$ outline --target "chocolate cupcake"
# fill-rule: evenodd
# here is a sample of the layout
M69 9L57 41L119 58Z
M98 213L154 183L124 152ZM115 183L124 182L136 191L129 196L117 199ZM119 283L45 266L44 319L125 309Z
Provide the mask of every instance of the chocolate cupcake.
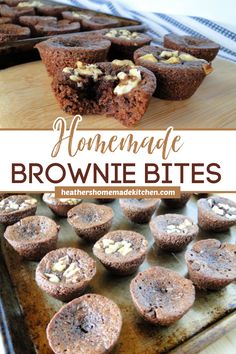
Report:
M144 224L149 222L152 216L156 210L160 202L160 199L121 199L119 200L120 206L125 216L133 222L140 224Z
M148 243L146 239L140 234L133 231L117 230L108 233L96 242L93 248L93 253L108 270L115 274L123 276L133 274L143 262L147 253Z
M85 31L96 30L100 30L106 28L118 27L121 25L119 20L106 16L93 16L89 18L82 18L81 21L82 29Z
M37 8L37 12L39 15L48 16L54 16L60 18L62 18L62 13L63 11L67 11L69 8L69 6L61 5L44 5Z
M96 263L87 253L79 249L73 248L59 248L61 249L54 250L50 252L41 260L36 269L36 281L39 287L51 296L63 301L68 301L81 295L87 287L90 282L95 275L96 271Z
M187 264L190 278L197 287L201 289L217 290L226 286L236 280L236 246L228 243L222 243L218 240L214 239L205 239L197 242L193 245L192 249L187 251L185 255L185 259Z
M187 203L191 197L192 195L192 194L187 192L183 192L182 194L181 192L180 198L168 198L162 199L162 203L168 208L175 209L183 208Z
M12 195L0 201L0 223L1 223L5 225L10 225L15 223L21 219L26 217L29 216L35 215L37 207L37 200L28 195Z
M7 24L12 23L12 19L9 17L4 17L0 18L0 25L5 24Z
M166 251L173 252L181 251L184 248L197 236L198 232L198 225L194 224L192 220L184 215L176 214L167 214L154 217L151 221L149 225L154 239L157 246Z
M192 306L195 300L195 290L192 281L188 280L171 270L157 266L148 269L143 272L138 273L135 278L131 281L130 288L131 295L134 305L141 316L150 323L163 326L169 326L181 318Z
M65 19L72 21L77 21L81 22L83 18L84 19L89 19L93 16L91 15L90 15L81 11L64 11L66 12L62 12L62 17Z
M60 20L56 23L46 24L38 24L34 26L35 31L38 37L39 36L50 36L64 34L79 32L80 30L80 24L77 22L72 22L68 20Z
M63 68L67 67L71 67L75 66L78 59L84 63L94 63L106 60L107 56L110 46L110 41L106 40L101 40L99 41L95 38L88 36L89 37L78 35L73 35L69 37L59 37L50 39L42 42L36 45L36 47L39 51L42 60L49 74L49 75L53 76L57 74L62 72Z
M43 196L43 200L52 211L56 214L63 217L66 217L69 210L73 208L75 206L81 203L82 199L70 198L55 198L55 193L45 193Z
M54 316L51 320L47 328L47 336L50 346L54 353L65 353L76 354L80 353L95 354L105 354L111 352L118 340L122 325L122 320L121 311L115 303L109 299L103 296L95 294L87 294L72 301L61 308Z
M55 17L43 16L21 16L20 15L19 20L20 25L29 27L33 35L36 35L35 26L38 25L56 25L57 21L57 18Z
M152 39L148 35L141 33L135 32L131 32L125 29L111 29L105 33L104 38L108 38L111 42L111 48L109 54L110 59L129 59L133 60L133 54L135 50L141 47L150 44Z
M199 38L191 36L172 34L168 34L164 36L164 47L188 53L200 59L204 59L209 62L210 62L215 58L218 53L220 46L216 43L206 38Z
M58 237L58 233L60 228L54 221L49 218L44 216L29 216L19 221L12 226L8 226L4 234L5 238L8 242L16 251L20 255L26 259L35 261L39 260L47 253L52 250L56 248L57 241Z
M18 23L18 20L20 16L31 16L35 15L35 11L34 8L26 7L28 8L14 7L10 7L7 5L0 5L0 15L4 17L8 17L12 19L12 21Z
M200 85L205 77L213 71L212 67L207 61L193 57L189 54L171 50L156 46L145 46L135 51L134 56L134 60L137 65L141 65L152 71L155 75L158 83L154 95L159 98L171 100L181 100L186 99L192 96Z
M206 199L203 198L198 200L197 204L198 208L198 223L201 228L205 230L210 231L220 232L228 230L231 226L236 225L236 203L226 198L215 196L213 196Z
M92 65L84 64L79 61L76 68L70 67L63 68L63 72L54 77L52 84L53 91L63 110L70 114L102 114L114 117L126 126L133 126L141 119L145 112L156 86L155 76L151 72L144 68L127 66L120 67L113 63L100 63Z
M77 235L83 239L90 242L95 242L105 234L108 232L111 227L113 218L113 211L110 207L102 205L98 205L91 203L83 203L69 210L68 214L68 220L69 224L73 227Z

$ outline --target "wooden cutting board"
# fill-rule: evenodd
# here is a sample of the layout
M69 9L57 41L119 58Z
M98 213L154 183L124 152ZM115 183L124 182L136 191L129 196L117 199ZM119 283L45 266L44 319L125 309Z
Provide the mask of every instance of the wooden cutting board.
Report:
M146 113L135 129L162 129L171 125L177 128L236 128L236 64L224 60L218 59L213 62L214 71L210 76L206 78L198 90L190 99L182 101L169 101L152 98L150 105ZM54 120L60 115L70 120L72 118L60 109L50 87L50 80L41 61L37 61L5 69L0 72L0 128L50 129ZM100 129L126 129L119 122L114 119L103 116L85 116L81 124L81 128Z

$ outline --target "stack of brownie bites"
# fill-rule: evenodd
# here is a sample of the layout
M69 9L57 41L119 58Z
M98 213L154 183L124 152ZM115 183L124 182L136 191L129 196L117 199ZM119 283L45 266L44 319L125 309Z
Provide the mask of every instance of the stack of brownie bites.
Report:
M139 316L153 325L170 326L181 318L193 307L198 293L195 290L207 292L225 287L236 280L236 244L221 243L218 236L220 232L225 232L236 224L236 203L231 200L216 196L198 199L198 224L184 214L184 208L191 198L199 198L188 193L182 193L180 199L143 199L97 200L90 202L79 199L57 199L53 193L43 195L42 202L56 215L55 222L52 218L36 214L39 200L27 195L1 195L0 208L0 223L6 225L4 237L10 246L25 260L39 262L36 269L35 280L41 291L63 302L67 302L53 317L47 327L46 333L49 344L54 353L81 353L98 354L110 352L118 341L122 326L122 311L112 299L88 291L88 286L92 287L94 277L104 277L103 273L97 270L97 262L115 277L130 277L130 299ZM159 252L165 252L165 258L177 252L184 252L188 277L184 277L173 270L153 264L150 268L142 265L149 253L155 250L157 262ZM60 226L56 223L65 216L71 228L83 242L91 247L92 256L80 248L71 247L66 240L66 247L57 248L57 242L60 235ZM128 229L115 228L118 207L121 216L126 222ZM136 232L138 225L146 224L149 231L144 234ZM204 232L204 239L200 240L199 230ZM147 236L149 232L153 240L148 243ZM112 210L116 207L116 213ZM206 238L208 232L210 237ZM138 269L142 266L142 271Z

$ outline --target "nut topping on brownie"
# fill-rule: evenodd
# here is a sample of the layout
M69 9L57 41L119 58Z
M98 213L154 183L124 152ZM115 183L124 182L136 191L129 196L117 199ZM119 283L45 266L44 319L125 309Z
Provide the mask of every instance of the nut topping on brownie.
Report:
M21 2L16 6L19 7L38 7L43 6L43 2L42 4L40 1L34 0L36 1L28 2Z
M235 207L231 207L227 204L223 203L216 203L216 201L212 199L208 199L208 204L213 212L217 213L216 214L229 219L236 219L236 209Z
M128 30L124 30L120 29L120 30L113 29L111 30L105 34L105 36L113 38L120 38L128 40L132 40L138 38L139 38L139 33L135 32L131 32Z
M81 18L82 20L82 18L86 19L90 19L91 17L91 16L84 14L81 13L77 11L72 11L71 13L73 17Z
M116 59L112 61L112 64L118 66L127 66L134 67L136 66L133 61L129 60L122 60Z
M168 234L175 233L184 233L188 232L188 228L194 224L192 223L187 219L185 219L181 224L177 225L171 224L167 225L167 232Z
M29 198L31 199L21 200L14 201L9 199L5 199L0 202L0 210L3 211L10 212L8 211L22 210L36 204L37 202L37 200L33 198Z
M133 69L130 69L128 74L127 74L123 72L119 72L117 75L118 79L120 80L119 84L115 87L114 92L114 93L118 95L122 95L128 93L133 89L138 86L139 82L142 80L140 71L135 68L131 68Z
M65 67L63 70L64 73L69 73L70 75L69 77L71 81L75 81L79 83L78 84L79 87L81 87L84 85L81 83L78 82L81 81L82 78L80 77L85 77L87 76L92 77L92 78L95 82L101 74L102 75L103 73L97 66L96 64L86 64L79 61L77 61L76 66L78 66L74 69L70 67Z
M103 239L102 242L102 247L104 248L104 252L107 254L112 254L118 252L122 255L124 256L128 254L128 253L132 251L132 244L129 242L125 240L115 242L114 240L110 239ZM98 242L96 245L96 248L101 248L100 244Z

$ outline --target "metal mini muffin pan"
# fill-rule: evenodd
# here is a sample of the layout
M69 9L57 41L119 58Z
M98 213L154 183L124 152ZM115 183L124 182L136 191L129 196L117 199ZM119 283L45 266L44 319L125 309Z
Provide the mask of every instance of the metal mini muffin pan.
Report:
M85 293L97 293L112 299L121 308L123 319L123 325L120 338L112 354L153 354L170 352L175 353L186 353L190 354L197 353L206 346L228 330L236 326L236 287L234 283L219 291L209 292L197 291L195 303L185 316L169 327L160 327L149 324L142 319L137 312L132 302L129 290L130 282L135 275L121 277L113 275L108 271L97 260L97 273ZM45 329L51 318L61 307L63 303L50 297L38 287L34 279L35 270L38 263L23 260L6 242L2 236L1 239L0 270L0 320L8 353L13 354L52 354L47 341ZM138 268L141 271L156 265L168 268L176 271L183 276L187 276L187 268L184 258L185 250L178 253L166 253L156 248L148 224L140 225L131 222L123 215L117 199L108 205L113 208L115 217L113 222L112 229L132 230L143 234L148 241L148 252L145 262ZM92 245L85 242L78 237L65 218L57 217L38 196L39 202L37 214L49 216L61 226L59 237L58 247L77 247L88 252L91 257L95 258L92 253ZM168 213L180 213L190 217L197 223L197 199L193 196L186 207L177 210L166 208L162 204L158 209L158 215ZM217 233L200 231L197 240L215 237L224 242L236 243L236 227L232 227L229 232ZM4 227L0 226L1 236L4 231ZM187 247L191 248L192 242Z
M39 59L39 55L37 50L33 47L39 42L47 39L53 36L37 37L21 40L16 40L0 45L0 69L2 69L14 65L22 63L28 62ZM80 11L85 14L90 13L97 16L107 16L110 18L118 19L122 25L117 28L123 28L128 29L132 31L138 31L143 32L147 28L139 21L127 18L112 15L98 12L93 10L85 9L73 6L67 6L73 11ZM62 3L40 0L43 4L58 5L63 5ZM86 32L77 32L80 33L88 33ZM91 33L96 31L88 31Z

